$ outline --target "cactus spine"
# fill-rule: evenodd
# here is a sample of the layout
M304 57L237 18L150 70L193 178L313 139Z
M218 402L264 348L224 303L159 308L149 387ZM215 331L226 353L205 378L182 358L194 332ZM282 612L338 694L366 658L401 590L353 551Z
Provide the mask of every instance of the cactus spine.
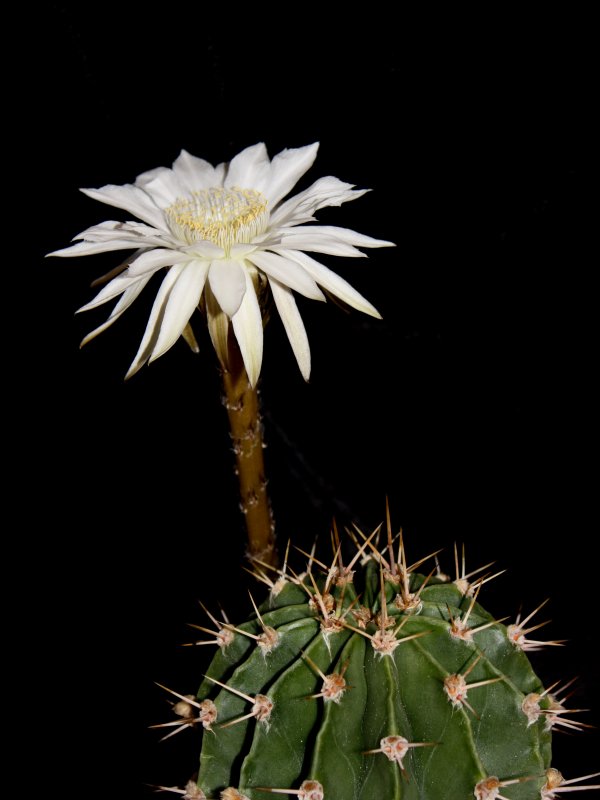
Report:
M375 536L363 537L348 567L343 564L339 545L329 567L311 555L301 576L282 569L272 581L265 565L255 564L256 576L271 587L269 599L243 624L234 626L211 615L216 653L194 700L177 695L187 708L175 708L183 726L196 725L204 729L198 778L183 791L185 800L266 800L280 794L307 800L524 800L558 798L565 779L551 766L551 731L554 726L585 727L569 717L558 693L543 688L525 653L547 644L527 637L539 625L529 624L537 611L507 627L484 610L477 600L482 586L494 575L483 575L471 584L463 571L453 583L436 568L426 576L416 571L427 558L408 567L402 537L396 554L388 531L388 546L380 551L372 543Z

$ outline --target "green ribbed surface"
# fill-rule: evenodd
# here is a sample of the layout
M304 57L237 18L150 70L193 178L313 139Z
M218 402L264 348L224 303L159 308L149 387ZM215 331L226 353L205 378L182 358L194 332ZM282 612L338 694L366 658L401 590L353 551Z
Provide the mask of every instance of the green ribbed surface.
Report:
M214 700L219 718L212 731L204 731L198 784L210 799L230 785L254 800L271 800L275 796L252 787L298 788L304 779L315 779L323 785L326 800L472 800L475 785L490 774L505 780L528 776L541 776L529 782L508 786L501 793L512 800L539 800L542 776L550 761L550 736L541 720L528 727L521 705L526 694L543 690L526 656L508 641L505 627L497 623L477 633L470 642L451 637L448 619L465 611L471 602L452 584L435 583L422 589L420 613L406 617L398 639L426 631L427 635L401 643L390 656L379 657L366 637L346 628L325 638L318 613L309 606L307 593L290 582L272 604L261 607L263 622L279 632L279 645L266 657L253 640L237 633L229 647L218 651L206 674L253 697L260 692L274 702L268 727L253 718L224 729L220 725L251 711L251 703L205 679L197 698ZM347 589L332 588L339 615L361 592L361 602L377 613L381 607L379 567L372 559ZM464 673L480 653L481 658L466 679L470 683L498 677L502 680L469 691L468 698L477 716L465 707L453 708L444 691L444 680L449 674ZM404 760L404 772L381 753L365 755L364 751L379 748L381 738L392 735L404 736L409 742L436 742L435 746L410 749ZM325 674L344 669L349 688L338 703L306 697L321 691L322 680L309 665L308 658ZM386 582L387 612L396 626L404 617L393 604L397 588ZM476 603L467 622L472 629L492 618ZM254 617L240 627L257 635L262 630ZM423 576L411 575L411 591L422 584ZM376 634L377 626L370 622L366 632ZM349 612L345 620L356 627L356 620Z

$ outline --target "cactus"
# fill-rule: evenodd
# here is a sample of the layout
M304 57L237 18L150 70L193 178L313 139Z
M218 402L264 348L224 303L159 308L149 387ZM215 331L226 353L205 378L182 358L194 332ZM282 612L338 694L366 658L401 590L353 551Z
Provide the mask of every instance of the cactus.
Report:
M209 613L214 628L200 628L211 633L218 648L195 698L176 694L174 731L196 726L204 730L198 779L179 792L187 800L266 800L276 794L307 800L495 800L522 800L557 797L564 778L550 766L552 728L558 725L573 729L586 726L569 717L557 691L544 690L525 653L550 643L527 638L539 625L530 623L536 611L507 627L484 610L477 600L483 585L496 575L483 574L471 584L463 566L453 582L436 567L426 576L416 571L427 559L408 567L402 538L395 554L389 527L387 547L379 551L372 542L379 532L355 541L358 549L345 567L338 541L332 565L328 566L309 554L305 573L297 575L285 567L271 578L266 565L255 563L255 575L271 588L268 600L238 627Z

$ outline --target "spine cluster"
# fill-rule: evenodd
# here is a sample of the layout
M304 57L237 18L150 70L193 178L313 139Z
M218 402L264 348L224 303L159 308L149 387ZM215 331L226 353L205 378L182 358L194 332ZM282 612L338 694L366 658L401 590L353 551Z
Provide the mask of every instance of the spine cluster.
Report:
M194 643L218 648L196 696L173 692L175 720L154 727L169 729L164 739L188 728L199 728L203 734L199 776L184 788L160 787L191 800L264 800L278 794L306 800L370 800L377 797L392 800L468 800L552 800L567 792L599 787L584 782L596 775L567 780L550 765L551 731L559 727L577 731L587 726L566 705L568 684L543 687L528 661L527 651L562 643L529 638L544 624L533 621L543 605L507 626L487 613L478 602L483 585L500 574L491 572L491 563L469 574L455 547L455 579L441 573L435 552L409 565L401 532L394 538L388 518L386 545L379 547L380 527L367 537L358 530L348 532L356 551L345 564L337 530L333 530L333 559L329 564L306 552L305 570L299 574L288 566L288 552L281 570L256 559L253 574L270 589L268 600L246 621L238 626L207 611L211 626L195 626L210 637ZM427 575L417 571L427 562L434 563Z

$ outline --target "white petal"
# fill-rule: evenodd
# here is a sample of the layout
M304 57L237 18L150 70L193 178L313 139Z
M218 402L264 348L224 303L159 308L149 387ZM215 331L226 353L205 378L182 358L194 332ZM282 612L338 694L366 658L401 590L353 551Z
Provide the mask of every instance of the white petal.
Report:
M137 176L135 181L135 185L142 188L147 184L151 182L155 177L159 176L165 167L161 166L147 171L142 173Z
M244 270L246 282L246 289L243 300L239 309L232 319L233 329L240 349L247 374L251 385L255 387L260 373L263 350L263 331L262 316L252 281L248 271Z
M311 359L309 343L305 328L291 290L273 278L269 278L269 280L276 306L283 323L302 375L307 382L309 380L311 367Z
M224 260L213 261L210 266L209 279L211 288L220 306L230 318L238 311L246 290L246 281L245 272L240 263L236 261L223 259Z
M317 283L332 294L350 306L373 317L382 318L375 307L370 303L355 289L346 281L334 272L316 261L305 253L298 251L285 251L285 255L301 264Z
M166 303L173 286L186 265L178 264L169 269L158 290L139 349L126 375L126 379L132 376L146 363L152 352L158 337Z
M177 175L169 168L163 167L141 175L136 180L136 185L142 188L160 208L166 208L186 194L185 187L182 186Z
M104 203L130 212L138 218L161 230L168 230L163 212L159 209L150 197L139 187L127 184L122 186L112 185L107 185L98 189L80 189L86 196Z
M192 155L183 149L180 154L173 164L173 171L177 176L182 186L186 188L188 193L198 190L211 188L220 185L217 176L215 168L208 162Z
M333 226L306 225L296 227L292 227L287 231L279 229L284 236L309 236L322 237L326 239L332 238L350 245L357 247L373 248L395 246L393 242L377 239L357 232L350 229Z
M351 201L364 195L371 190L353 190L353 184L345 183L332 176L327 176L319 179L306 190L290 198L279 206L271 215L271 225L293 224L297 222L306 222L313 218L313 214L322 207L340 206L345 202Z
M101 286L107 283L112 279L125 271L129 265L131 263L144 252L143 247L129 254L116 266L107 272L97 278L91 283L91 287Z
M149 271L153 272L163 267L170 266L176 263L188 262L193 258L190 254L166 248L156 248L145 252L131 263L128 270L128 275L133 277L141 275Z
M220 307L210 287L209 281L205 286L205 297L208 327L211 340L216 351L221 364L226 369L228 365L228 337L230 324L229 319Z
M127 240L145 240L149 238L153 239L164 235L161 231L145 224L133 221L121 222L109 220L90 227L73 237L74 241L81 240L97 242L114 239Z
M86 335L79 345L82 347L102 332L112 325L137 298L152 276L150 274L137 280L137 282L131 285L126 289L106 321L101 325Z
M182 248L185 252L200 258L205 258L212 260L224 257L224 250L220 247L212 242L207 240L200 240L188 246Z
M66 248L60 249L47 254L47 256L74 257L86 255L90 255L117 250L130 249L139 249L139 242L115 240L111 241L99 242L79 242Z
M215 181L213 185L215 187L223 186L225 178L227 174L227 164L224 162L220 162L215 168Z
M312 165L316 157L319 146L318 142L304 147L292 149L285 149L274 157L271 163L270 181L264 188L260 187L268 200L272 210L280 200L288 194L300 178Z
M141 281L144 281L143 286L152 275L150 272L147 276L131 276L124 272L113 279L103 287L97 295L88 303L77 310L77 313L93 309L113 299Z
M312 278L296 262L275 253L257 250L248 256L246 259L258 267L270 277L274 278L284 285L297 291L310 299L325 300L324 296Z
M351 245L345 243L334 237L329 237L314 235L287 234L281 236L279 245L272 246L272 249L278 252L282 249L294 249L318 252L333 255L347 257L366 257L366 255Z
M179 338L198 304L203 290L209 266L209 263L196 260L186 264L169 293L160 327L159 335L149 360L151 362L166 352Z
M229 166L224 183L225 187L238 187L244 189L252 189L262 184L270 168L270 164L265 144L261 142L245 149L233 158Z
M230 251L230 255L235 259L241 260L256 249L256 243L241 243L231 246Z

